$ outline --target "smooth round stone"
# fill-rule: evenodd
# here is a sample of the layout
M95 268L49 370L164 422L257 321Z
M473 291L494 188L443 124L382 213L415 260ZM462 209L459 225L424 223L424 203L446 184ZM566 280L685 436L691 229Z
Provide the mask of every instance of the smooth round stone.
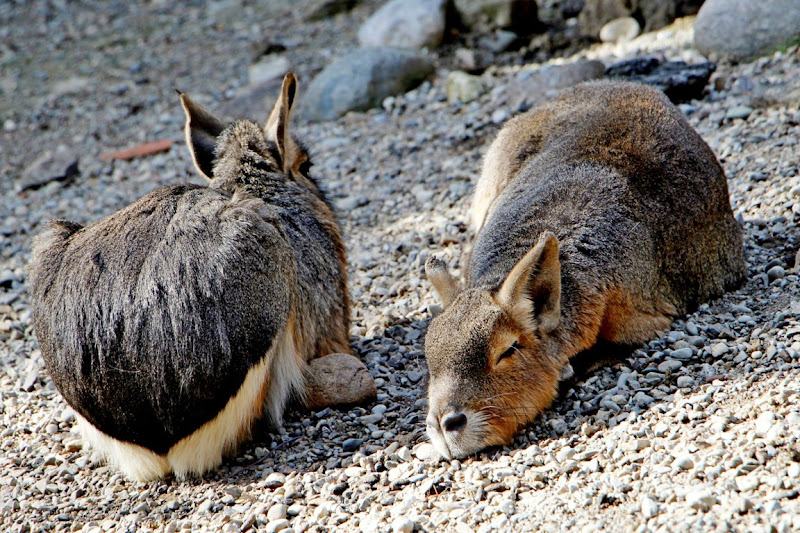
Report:
M776 265L771 268L767 271L767 275L770 281L773 281L777 279L781 279L785 277L785 270L781 265Z
M599 35L601 41L614 43L630 41L634 39L640 34L641 30L639 23L633 17L620 17L605 24L601 29Z
M274 520L278 520L286 518L287 514L287 506L281 503L277 503L270 507L267 513L267 517L270 521Z
M694 465L692 458L687 455L677 457L673 463L673 465L682 470L687 470L691 469Z
M658 367L659 372L663 373L670 372L675 372L683 366L683 362L672 359L667 359L659 364Z

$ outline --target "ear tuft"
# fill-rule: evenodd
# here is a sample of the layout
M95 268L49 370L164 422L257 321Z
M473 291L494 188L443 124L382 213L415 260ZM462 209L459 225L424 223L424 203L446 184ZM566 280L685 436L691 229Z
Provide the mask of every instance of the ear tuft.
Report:
M535 246L519 260L509 273L495 296L497 302L524 324L532 324L534 319L543 333L550 333L558 326L560 318L561 280L561 268L559 258L559 246L557 238L551 232L547 231L542 233Z
M458 294L458 289L457 284L449 272L445 262L431 255L427 260L425 266L425 273L442 301L445 308L449 307Z
M195 165L200 174L209 179L213 179L213 165L215 157L215 147L217 138L225 128L224 123L204 108L187 97L184 93L177 91L179 95L186 119L185 126L185 138Z

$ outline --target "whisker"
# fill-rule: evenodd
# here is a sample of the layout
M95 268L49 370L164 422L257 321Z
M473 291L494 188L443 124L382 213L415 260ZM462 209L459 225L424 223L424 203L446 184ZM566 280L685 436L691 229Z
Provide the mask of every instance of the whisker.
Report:
M510 392L508 393L503 393L491 396L486 398L484 401L489 402L497 399L500 398L508 396L516 395L518 393Z

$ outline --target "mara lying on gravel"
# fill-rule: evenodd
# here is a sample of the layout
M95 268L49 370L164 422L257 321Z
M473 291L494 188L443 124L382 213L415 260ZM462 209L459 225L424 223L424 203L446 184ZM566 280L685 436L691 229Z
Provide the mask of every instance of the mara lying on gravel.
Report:
M488 446L506 444L554 400L559 381L572 374L570 358L600 342L627 345L642 343L664 331L675 318L739 285L745 275L742 234L730 208L725 174L709 147L661 92L641 85L616 82L595 82L579 85L544 105L508 121L488 150L473 199L471 219L476 234L471 254L465 262L465 286L461 290L441 260L430 258L425 271L447 309L429 325L425 349L430 374L427 431L436 449L446 458L467 456Z
M308 155L287 130L296 87L295 76L286 75L281 94L264 128L244 119L228 126L181 94L186 118L186 138L198 171L210 181L209 186L179 185L159 188L118 212L87 226L56 219L35 239L29 271L35 326L45 363L57 387L76 412L84 439L132 480L148 480L174 473L179 479L215 468L248 434L265 409L273 422L279 423L287 400L293 395L311 405L354 403L375 396L375 386L362 363L344 352L349 352L349 304L343 243L332 210L315 181L308 175Z

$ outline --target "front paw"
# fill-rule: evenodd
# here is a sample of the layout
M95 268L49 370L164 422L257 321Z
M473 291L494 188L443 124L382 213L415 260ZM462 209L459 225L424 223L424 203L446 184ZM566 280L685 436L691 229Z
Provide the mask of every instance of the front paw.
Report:
M375 399L378 394L374 380L361 360L351 355L342 353L334 353L310 361L306 377L306 403L308 407L316 409L339 405L353 405L366 403Z

